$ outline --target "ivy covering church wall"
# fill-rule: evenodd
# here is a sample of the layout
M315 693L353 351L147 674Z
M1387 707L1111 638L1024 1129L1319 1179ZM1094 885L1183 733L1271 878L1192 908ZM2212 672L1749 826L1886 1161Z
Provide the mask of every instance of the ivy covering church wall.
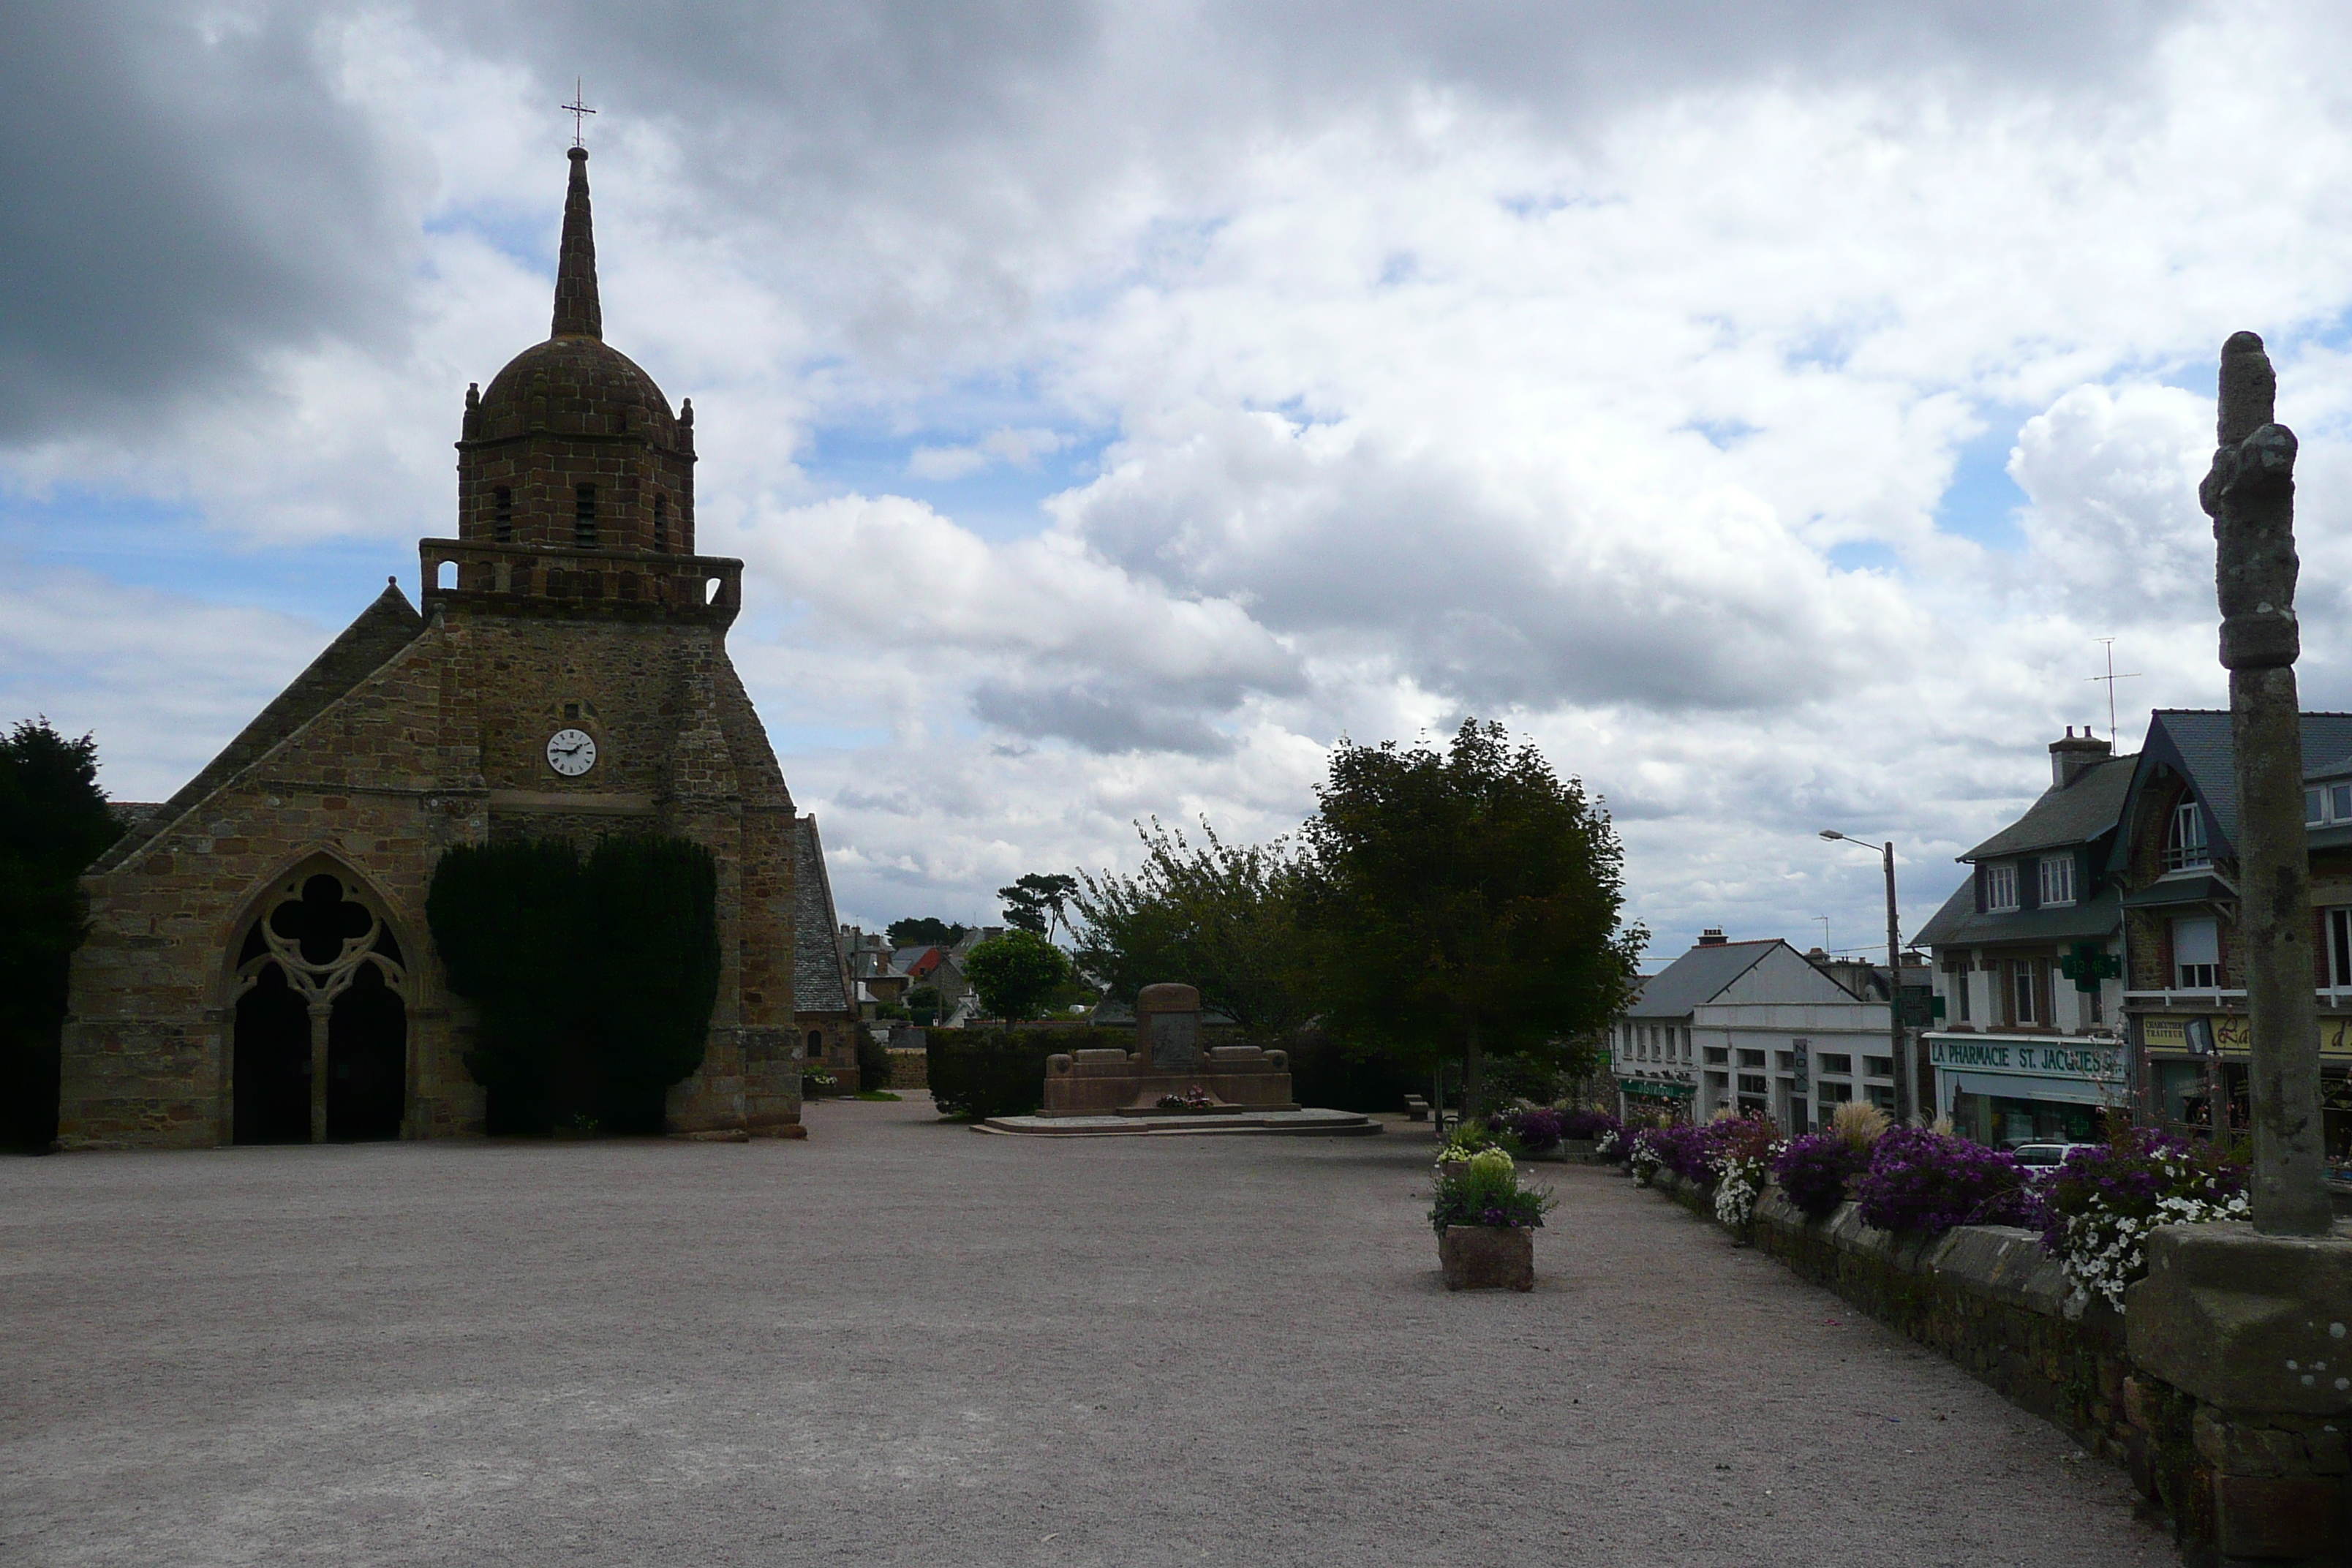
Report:
M571 842L546 839L451 848L435 868L426 914L452 991L475 1004L479 1023L463 1064L489 1096L491 1131L524 1132L593 1125L606 1131L659 1131L665 1091L700 1066L721 970L716 916L716 868L709 850L686 839L646 837L604 838L583 858Z

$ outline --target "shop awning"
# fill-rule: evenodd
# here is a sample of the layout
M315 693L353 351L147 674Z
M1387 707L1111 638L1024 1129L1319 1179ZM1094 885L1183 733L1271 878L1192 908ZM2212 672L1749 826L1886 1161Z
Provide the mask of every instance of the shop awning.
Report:
M2101 1106L2123 1103L2127 1094L2122 1082L2106 1083L2078 1078L1938 1070L1938 1076L1948 1090L1941 1102L1949 1105L1949 1090L1999 1098Z

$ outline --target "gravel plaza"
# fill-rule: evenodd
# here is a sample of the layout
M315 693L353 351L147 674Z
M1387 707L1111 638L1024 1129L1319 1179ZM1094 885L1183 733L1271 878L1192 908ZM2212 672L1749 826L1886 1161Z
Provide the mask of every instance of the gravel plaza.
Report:
M0 1563L25 1564L1188 1563L2154 1565L2178 1562L2168 1540L2135 1519L2126 1479L1952 1367L1609 1171L1539 1165L1563 1201L1538 1238L1535 1291L1448 1295L1426 1223L1428 1129L1395 1125L1379 1138L1016 1138L940 1124L919 1094L900 1103L814 1103L806 1142L431 1142L12 1159L0 1163L0 1341L9 1348L0 1446Z

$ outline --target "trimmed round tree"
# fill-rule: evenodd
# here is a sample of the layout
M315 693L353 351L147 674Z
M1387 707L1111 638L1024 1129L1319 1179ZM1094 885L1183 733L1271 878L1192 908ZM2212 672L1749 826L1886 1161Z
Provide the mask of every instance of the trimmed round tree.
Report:
M992 1015L1012 1023L1036 1016L1053 994L1067 982L1071 972L1068 958L1042 935L1016 928L972 948L961 963L964 974L978 994L982 1006Z

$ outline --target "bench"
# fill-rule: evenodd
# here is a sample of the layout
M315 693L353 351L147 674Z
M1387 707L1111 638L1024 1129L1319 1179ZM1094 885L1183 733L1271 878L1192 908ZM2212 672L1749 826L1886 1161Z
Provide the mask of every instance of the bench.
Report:
M1405 1095L1404 1101L1408 1120L1414 1121L1424 1121L1429 1120L1430 1107L1425 1100L1416 1095Z

